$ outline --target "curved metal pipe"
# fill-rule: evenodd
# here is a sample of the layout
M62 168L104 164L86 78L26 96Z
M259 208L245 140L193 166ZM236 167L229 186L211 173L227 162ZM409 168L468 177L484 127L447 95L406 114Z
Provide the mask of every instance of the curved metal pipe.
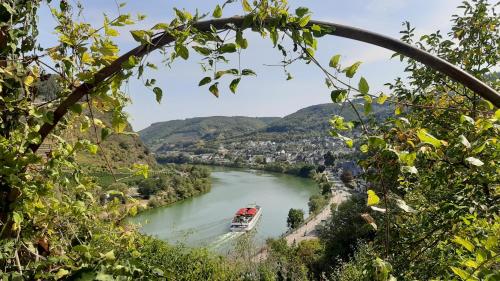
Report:
M308 24L310 26L314 24L331 28L335 30L331 35L343 37L379 46L396 52L416 60L446 75L467 87L485 99L493 103L496 107L500 107L500 94L490 87L465 71L442 59L396 39L369 31L349 26L328 22L311 20ZM40 143L30 145L31 151L36 152L43 141L54 128L64 115L68 112L69 108L73 105L102 82L120 71L123 63L127 61L130 56L141 57L176 40L169 34L163 33L153 39L151 45L142 45L135 48L121 56L114 61L109 65L103 68L95 74L92 83L85 83L76 88L57 108L54 113L53 123L44 123L39 131L41 139ZM201 21L193 24L193 27L202 31L209 31L211 26L219 30L227 28L229 23L239 27L243 26L244 17L240 16L234 17Z

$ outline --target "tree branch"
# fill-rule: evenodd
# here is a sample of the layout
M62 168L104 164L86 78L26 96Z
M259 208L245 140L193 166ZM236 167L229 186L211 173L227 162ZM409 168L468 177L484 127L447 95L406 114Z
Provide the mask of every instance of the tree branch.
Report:
M320 26L327 27L335 31L330 35L338 36L360 41L379 46L409 57L418 61L440 72L461 83L491 102L496 106L500 108L500 94L490 87L465 71L444 60L403 42L383 35L349 26L342 25L334 23L311 20L308 24L309 27L315 24ZM41 141L28 147L35 153L46 138L68 111L70 107L78 102L87 94L96 88L99 84L118 72L122 69L122 64L127 61L130 56L142 57L163 46L174 41L174 37L166 32L154 38L151 44L141 45L122 55L109 65L103 68L93 76L92 82L84 83L72 91L72 93L60 104L54 112L53 122L43 124L39 132ZM207 20L193 23L192 27L200 31L209 31L212 26L217 30L228 28L228 24L232 24L238 27L242 27L245 17L238 16L228 18ZM182 26L177 29L182 30L189 26ZM268 22L273 20L271 17Z

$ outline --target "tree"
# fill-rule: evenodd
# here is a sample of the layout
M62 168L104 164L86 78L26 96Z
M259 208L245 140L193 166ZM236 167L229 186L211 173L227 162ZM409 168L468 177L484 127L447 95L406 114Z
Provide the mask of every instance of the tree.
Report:
M323 156L324 160L324 165L327 166L333 166L335 162L335 157L331 151L329 151Z
M318 213L320 211L328 204L328 200L324 196L316 194L317 195L312 195L309 199L308 205L309 209L309 213L312 214Z
M364 198L357 196L352 196L350 199L340 204L337 210L332 210L332 215L323 227L319 229L319 236L325 247L325 254L330 264L335 264L339 260L347 261L352 254L356 251L356 247L360 241L370 241L374 238L375 232L373 228L365 222L361 216L364 212L369 212Z
M347 170L344 170L341 175L340 178L344 184L348 185L346 186L351 186L354 179L353 175L352 175L351 171Z
M229 91L235 92L242 79L255 74L251 69L225 66L227 54L240 53L249 46L242 30L248 29L268 35L274 46L292 61L301 61L319 66L324 73L334 102L345 102L355 110L359 119L357 123L333 116L331 135L369 155L362 164L373 173L366 176L375 188L369 191L368 204L375 205L381 202L386 211L376 252L386 260L376 259L377 265L393 263L399 275L412 279L482 278L495 272L498 243L494 238L499 228L493 184L498 182L498 115L492 104L499 105L496 93L488 87L478 87L477 80L425 53L378 36L343 26L312 21L310 11L302 6L291 13L286 1L240 1L247 16L216 20L200 21L204 15L175 9L171 23L160 23L148 30L134 30L130 33L140 46L119 57L120 51L115 41L118 26L130 25L145 18L122 14L113 19L105 18L101 26L79 21L82 4L61 0L52 9L57 46L39 46L36 13L41 1L5 0L0 5L0 86L2 94L0 100L0 196L0 262L3 279L135 279L156 279L189 280L225 278L243 275L202 251L181 251L116 226L128 213L127 206L99 205L96 201L96 183L75 161L75 156L85 151L95 155L101 148L101 142L112 134L123 134L127 128L127 117L123 110L129 100L121 87L131 76L141 79L160 103L164 91L155 85L156 80L144 77L144 68L157 68L143 56L162 47L165 63L171 64L176 60L189 58L190 50L203 55L202 68L208 73L198 82L217 98L220 94L222 77L230 77ZM365 36L365 41L387 46L400 53L409 55L410 86L398 80L392 86L393 98L371 94L365 77L360 79L356 88L349 84L360 66L359 62L342 68L337 55L332 57L329 70L321 65L314 56L319 37L330 34L349 36ZM498 61L498 16L485 0L473 3L464 2L465 16L455 18L451 40L442 40L442 34L433 34L423 38L419 46L462 66L475 76L483 79ZM369 120L364 120L350 99L349 93L360 94L365 101L364 112L370 114L372 101L396 103L396 113L405 115L386 126L369 128ZM55 99L41 101L39 85L52 76L61 92L50 96ZM454 81L424 67L415 60L431 62L456 79L467 81L474 93ZM93 133L93 137L72 141L64 139L64 131L75 127ZM419 212L398 213L388 202L400 196ZM366 134L355 140L343 135L358 124ZM192 195L194 184L177 177L176 182L187 186L178 195ZM130 174L148 176L146 165L137 164L130 167ZM112 116L111 125L102 124L93 113L106 112ZM221 18L224 6L217 5L211 16ZM479 254L484 260L475 267L470 264ZM43 144L55 144L45 153L41 154ZM412 30L408 28L404 40L412 41ZM490 102L480 99L477 93L490 98ZM221 36L220 31L230 32L232 36ZM287 39L293 48L282 47ZM392 236L405 238L393 243ZM498 81L489 83L498 90Z
M477 280L498 278L498 257L495 253L499 246L495 241L500 224L492 187L499 181L498 128L500 113L493 105L459 83L413 60L401 57L407 64L408 84L399 78L389 85L394 94L388 101L396 104L395 117L371 134L363 138L358 145L365 158L360 163L366 172L364 178L372 187L368 192L368 205L375 207L370 213L375 215L382 211L382 220L377 221L378 229L374 251L380 254L383 260L376 260L377 265L402 279L444 279ZM491 79L492 68L500 59L499 18L494 5L480 1L464 1L460 13L452 18L452 27L447 37L440 32L424 35L415 40L414 29L406 22L402 39L466 69L468 73L486 82L494 89L500 89L499 79ZM382 94L380 101L387 100ZM475 259L479 254L481 262Z
M287 225L289 228L294 229L300 226L304 221L304 211L301 209L294 209L292 207L289 211L287 219Z

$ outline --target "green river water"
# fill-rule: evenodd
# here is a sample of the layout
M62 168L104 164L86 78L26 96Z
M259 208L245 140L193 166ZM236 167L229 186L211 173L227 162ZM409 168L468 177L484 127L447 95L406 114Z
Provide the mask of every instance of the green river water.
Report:
M222 253L232 249L240 233L231 233L228 228L232 217L239 208L255 203L262 207L263 214L255 228L254 237L254 244L258 246L263 245L267 237L278 237L287 230L286 221L287 215L290 208L301 208L307 214L308 208L307 203L310 196L318 192L318 187L314 181L294 176L251 170L223 168L213 168L212 175L212 188L210 192L164 207L146 210L130 220L140 225L140 231L171 243L182 243L188 246L202 246Z

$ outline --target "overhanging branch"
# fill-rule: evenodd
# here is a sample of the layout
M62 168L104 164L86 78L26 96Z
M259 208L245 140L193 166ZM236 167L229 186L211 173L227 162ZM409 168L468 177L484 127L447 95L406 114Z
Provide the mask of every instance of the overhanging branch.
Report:
M486 84L465 71L442 59L401 41L387 36L354 27L327 22L311 20L307 25L310 26L314 24L333 29L334 31L331 35L347 38L367 43L391 50L420 62L446 75L452 79L464 85L474 92L492 103L497 107L500 107L500 94ZM95 74L91 83L85 83L76 88L57 108L54 112L53 123L44 123L39 131L41 139L39 143L30 145L30 149L35 153L41 144L64 116L72 105L76 104L83 97L94 89L101 83L120 71L123 63L127 61L130 56L142 57L176 40L170 35L165 33L161 33L152 40L152 44L139 46L121 56L108 66L105 67ZM243 27L244 16L236 16L234 17L201 21L193 24L193 27L201 31L209 31L211 26L218 30L228 28L228 24L232 24L238 27Z

